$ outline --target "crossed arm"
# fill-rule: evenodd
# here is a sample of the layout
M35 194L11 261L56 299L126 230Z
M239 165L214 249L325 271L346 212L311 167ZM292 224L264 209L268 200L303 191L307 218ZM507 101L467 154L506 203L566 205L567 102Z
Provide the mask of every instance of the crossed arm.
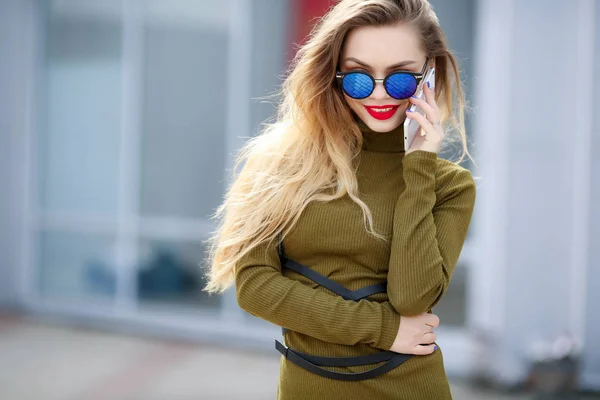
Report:
M386 350L390 348L394 340L400 324L400 316L387 301L381 303L364 299L357 302L310 287L299 281L291 279L282 275L277 246L264 244L251 250L237 267L236 276L236 293L239 306L251 314L288 329L314 337L324 341L348 345L363 343Z

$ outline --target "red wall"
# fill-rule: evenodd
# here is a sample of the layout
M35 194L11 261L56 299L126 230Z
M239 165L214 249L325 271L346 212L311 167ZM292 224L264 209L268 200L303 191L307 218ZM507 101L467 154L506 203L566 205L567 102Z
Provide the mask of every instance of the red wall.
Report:
M317 21L316 18L323 16L326 12L336 1L332 0L293 0L291 17L292 19L290 26L292 30L290 48L291 58L295 53L296 47L301 44L309 33L314 23Z

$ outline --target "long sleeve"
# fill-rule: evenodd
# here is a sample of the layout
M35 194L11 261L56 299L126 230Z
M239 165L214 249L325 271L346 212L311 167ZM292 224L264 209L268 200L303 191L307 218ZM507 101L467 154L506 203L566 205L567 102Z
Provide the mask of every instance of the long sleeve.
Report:
M380 349L388 350L395 339L400 323L400 316L388 302L381 303L364 299L357 302L313 288L282 275L280 262L276 244L271 246L265 243L256 247L246 254L236 266L236 295L239 306L251 314L275 324L312 337L328 342L349 345L364 343Z
M467 169L449 163L440 163L436 153L424 151L415 151L404 156L403 163L403 176L406 187L397 200L393 223L393 234L388 275L388 296L395 310L401 315L414 315L431 310L438 302L447 289L463 246L471 220L476 194L476 187L472 175Z

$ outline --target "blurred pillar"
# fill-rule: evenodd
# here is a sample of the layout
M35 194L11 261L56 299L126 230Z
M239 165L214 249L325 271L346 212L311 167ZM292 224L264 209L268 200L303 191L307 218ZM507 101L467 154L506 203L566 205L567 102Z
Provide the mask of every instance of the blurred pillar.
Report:
M600 143L593 133L599 129L600 58L594 56L600 47L599 15L593 0L564 1L556 0L515 1L479 0L477 13L474 127L479 168L474 173L481 176L474 225L476 232L476 267L473 272L470 325L492 333L496 343L488 362L493 376L502 383L516 384L526 376L532 345L540 340L549 341L567 331L584 346L581 382L584 387L600 389L600 347L594 344L600 331L600 320L594 317L600 300L599 290L600 275L592 265L597 264L600 254L592 243L598 243L600 214L592 205L600 203L599 190L592 191L594 181L599 181L600 159L592 156Z
M15 304L23 286L20 281L24 272L19 267L22 263L22 257L26 256L23 251L25 238L24 224L28 203L27 191L30 185L28 179L28 142L34 121L32 96L34 71L33 60L35 27L33 1L11 0L0 1L0 69L0 153L0 184L2 196L0 196L0 305Z
M582 118L591 125L590 133L591 137L590 143L577 143L577 147L582 148L587 145L585 156L581 161L590 166L589 172L580 177L590 189L588 208L582 217L587 218L585 227L589 230L589 237L584 241L590 254L583 258L587 264L587 272L582 278L584 286L585 304L585 312L582 323L585 327L584 338L587 346L583 354L583 368L582 381L584 385L600 392L600 347L597 343L600 333L600 322L598 308L600 304L600 242L600 105L600 4L593 0L583 0L586 7L582 7L582 13L587 22L582 30L582 36L589 35L588 40L595 46L589 51L588 58L594 63L590 66L583 65L583 68L592 68L592 80L587 74L583 76L577 76L574 83L578 86L582 86L592 93L590 96L579 98L579 102L586 102L585 106L581 108L575 118ZM592 29L586 30L590 25Z

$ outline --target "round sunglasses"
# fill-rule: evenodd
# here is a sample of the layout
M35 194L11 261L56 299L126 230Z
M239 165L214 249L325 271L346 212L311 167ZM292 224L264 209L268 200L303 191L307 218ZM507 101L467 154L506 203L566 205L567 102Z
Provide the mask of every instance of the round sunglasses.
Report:
M421 72L396 71L389 74L384 79L375 79L371 74L361 71L336 72L336 79L341 82L342 88L347 95L354 99L363 99L369 97L374 90L376 82L382 82L387 93L393 98L399 100L409 99L416 91L420 82L423 78L429 59L427 58Z

